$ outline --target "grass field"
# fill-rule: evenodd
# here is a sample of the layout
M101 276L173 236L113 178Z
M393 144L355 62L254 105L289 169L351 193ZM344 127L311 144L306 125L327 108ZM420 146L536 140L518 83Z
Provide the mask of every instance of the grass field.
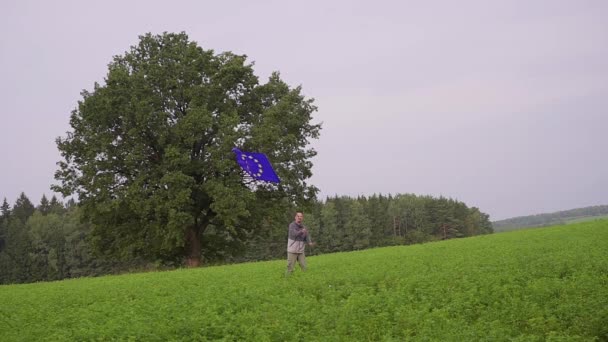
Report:
M350 340L393 341L415 340L428 341L608 341L608 220L598 220L553 227L526 230L418 245L374 249L366 251L315 256L308 259L309 271L304 274L298 270L290 277L284 278L285 261L276 261L163 272L135 274L22 285L0 286L0 341L126 340L139 341L213 340L244 341L346 341Z

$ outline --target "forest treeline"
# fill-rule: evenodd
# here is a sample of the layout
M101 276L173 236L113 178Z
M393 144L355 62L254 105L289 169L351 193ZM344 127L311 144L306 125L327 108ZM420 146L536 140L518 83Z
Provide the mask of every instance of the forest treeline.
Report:
M493 228L497 231L505 231L528 227L537 227L561 224L565 224L569 221L590 217L608 215L608 205L598 205L562 211L517 217L492 222Z
M312 255L394 245L403 245L492 233L492 226L488 215L475 208L453 199L401 194L393 196L377 195L353 198L344 196L328 198L324 201L316 201L304 210L306 225L316 246L308 252ZM0 284L23 283L128 272L133 271L179 267L179 264L154 263L131 255L121 259L104 257L103 251L96 250L91 240L91 226L81 219L81 209L73 200L63 203L54 196L49 200L44 195L39 204L35 206L23 192L12 207L5 199L1 207L0 220ZM221 241L211 230L204 240L203 257L207 264L216 264L284 258L286 247L287 224L292 221L295 211L299 209L294 207L288 212L270 214L259 230L246 237L245 248L238 244L231 247L230 241Z

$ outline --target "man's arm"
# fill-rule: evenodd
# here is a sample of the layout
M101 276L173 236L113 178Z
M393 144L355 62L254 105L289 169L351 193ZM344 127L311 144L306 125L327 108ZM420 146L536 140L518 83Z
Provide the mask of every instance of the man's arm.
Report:
M290 239L295 240L298 238L305 237L307 232L306 228L300 229L298 226L295 222L292 222L289 226L289 232L288 234Z
M314 247L316 243L312 241L310 234L306 228L305 227L306 235L304 241L304 242L309 245L307 246Z

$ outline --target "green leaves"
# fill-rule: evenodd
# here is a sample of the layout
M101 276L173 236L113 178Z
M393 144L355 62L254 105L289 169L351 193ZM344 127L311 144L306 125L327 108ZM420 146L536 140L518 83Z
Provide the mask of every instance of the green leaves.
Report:
M286 198L295 203L303 203L314 197L317 189L305 182L312 175L310 158L317 154L308 147L309 140L319 136L320 125L310 124L315 108L310 100L301 95L301 88L291 89L275 72L266 84L260 85L245 57L229 53L216 54L211 50L204 51L184 33L159 35L146 34L140 37L140 42L123 55L115 57L109 68L105 85L95 85L93 92L84 91L77 109L73 111L70 121L73 131L56 141L63 158L55 177L61 183L52 187L66 195L77 194L86 216L94 225L94 234L117 254L142 253L152 259L172 254L171 259L181 253L191 257L202 254L195 250L184 251L185 233L191 232L200 239L210 224L217 231L225 230L233 235L242 235L239 230L251 231L262 224L262 218L251 214L262 198L266 207L283 208L281 201ZM269 154L283 183L274 196L258 196L256 192L269 190L264 186L253 187L243 181L230 149L236 146Z

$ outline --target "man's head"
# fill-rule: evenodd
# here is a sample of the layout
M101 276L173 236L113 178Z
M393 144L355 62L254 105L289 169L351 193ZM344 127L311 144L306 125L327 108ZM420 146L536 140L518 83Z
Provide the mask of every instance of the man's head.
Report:
M297 224L301 224L303 220L303 213L301 211L297 211L295 217L295 221Z

